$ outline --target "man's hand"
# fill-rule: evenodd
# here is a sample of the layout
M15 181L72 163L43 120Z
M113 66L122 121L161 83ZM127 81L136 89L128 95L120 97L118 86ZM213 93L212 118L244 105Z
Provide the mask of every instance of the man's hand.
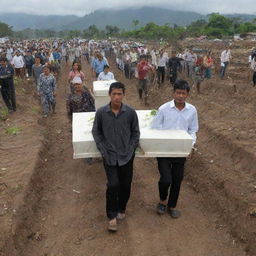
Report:
M143 149L142 149L140 145L136 148L135 154L136 153L138 153L140 155L145 155L145 153Z

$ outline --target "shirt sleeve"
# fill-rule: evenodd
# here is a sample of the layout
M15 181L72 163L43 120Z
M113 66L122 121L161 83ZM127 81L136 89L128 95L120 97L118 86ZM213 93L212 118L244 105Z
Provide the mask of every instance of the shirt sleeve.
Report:
M97 80L99 80L97 81L103 80L102 77L102 73L100 73Z
M83 72L80 72L82 82L83 81L85 80L85 76Z
M131 127L132 130L131 135L131 143L133 147L134 151L135 151L139 144L140 134L140 132L138 118L137 114L134 110L133 117Z
M197 133L199 128L198 119L198 115L196 109L194 113L195 114L193 114L191 122L188 128L188 132L191 136L193 140L193 145L192 143L193 147L196 142L197 137L196 136L196 131Z
M52 88L53 86L53 91L55 91L57 86L55 77L53 75Z
M43 80L41 74L39 77L39 81L37 89L38 93L41 93L42 84Z
M95 115L95 117L92 130L92 134L95 142L98 149L102 155L103 158L106 154L106 149L104 143L104 139L102 127L102 113L99 111L97 111Z

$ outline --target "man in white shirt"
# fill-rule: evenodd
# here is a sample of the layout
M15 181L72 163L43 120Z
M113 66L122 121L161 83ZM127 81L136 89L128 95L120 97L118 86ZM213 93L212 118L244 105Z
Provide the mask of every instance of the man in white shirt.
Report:
M23 56L20 55L20 51L17 51L15 56L13 58L11 62L15 69L15 73L17 77L24 78L24 68L25 64Z
M114 75L113 73L109 71L109 66L107 65L104 66L104 71L100 73L97 80L106 81L115 80Z
M189 95L190 88L188 83L183 80L177 80L174 85L173 96L173 100L162 105L159 109L157 115L153 121L151 127L157 129L185 130L189 134L190 134L193 140L193 147L196 141L196 133L199 129L197 111L194 106L186 102L186 100ZM186 157L179 157L175 158L171 157L164 157L160 158L157 158L159 172L160 174L160 179L158 184L159 190L160 201L157 207L157 212L160 214L164 214L167 209L172 218L177 218L181 215L180 211L175 209L177 204L181 185L184 173L184 165L186 161Z
M165 71L168 60L168 55L165 54L163 49L161 49L159 55L157 59L157 71L158 81L159 85L163 83L164 83L165 77Z
M225 50L223 51L222 51L220 59L221 59L221 66L220 75L221 79L223 79L225 75L227 68L228 64L230 63L231 57L231 52L228 46L227 46Z

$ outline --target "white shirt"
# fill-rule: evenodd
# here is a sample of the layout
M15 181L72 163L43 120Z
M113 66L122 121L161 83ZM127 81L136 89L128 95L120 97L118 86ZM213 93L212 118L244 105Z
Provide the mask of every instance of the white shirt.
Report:
M20 56L15 55L12 60L12 62L15 68L23 68L25 64L24 61L23 56L20 55Z
M168 61L168 57L166 57L163 53L162 57L160 56L159 56L157 64L159 64L156 66L161 67L166 67L167 61Z
M154 50L152 50L150 54L151 54L151 58L152 62L151 60L152 66L153 64L156 68L157 64L157 59L156 54Z
M130 54L131 58L131 62L137 62L137 53L135 52L131 52Z
M152 123L151 128L155 129L168 130L168 129L173 130L184 130L189 134L190 134L193 140L193 146L196 142L196 132L197 132L199 128L198 121L198 117L196 108L192 105L188 103L185 103L185 107L181 110L177 109L175 105L174 100L171 101L166 103L161 106L160 107L157 114Z
M221 63L228 62L229 62L231 58L231 54L230 50L224 50L221 54Z
M106 81L113 80L115 79L113 73L112 72L108 72L107 75L104 71L100 73L98 77L98 80Z

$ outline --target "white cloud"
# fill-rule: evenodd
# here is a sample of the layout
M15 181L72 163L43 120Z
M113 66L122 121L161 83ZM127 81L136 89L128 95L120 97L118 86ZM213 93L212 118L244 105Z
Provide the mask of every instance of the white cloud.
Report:
M104 1L100 0L45 0L7 0L0 0L0 6L5 8L1 8L1 12L10 12L14 13L19 12L31 14L39 14L43 15L56 14L62 15L71 14L82 16L98 9L111 8L139 7L148 5L148 0L129 0L125 1L115 0L108 0ZM163 8L167 8L181 10L189 10L199 12L204 14L213 12L228 13L256 13L256 8L252 9L255 5L255 0L243 0L245 1L237 0L191 0L151 0L149 5Z

